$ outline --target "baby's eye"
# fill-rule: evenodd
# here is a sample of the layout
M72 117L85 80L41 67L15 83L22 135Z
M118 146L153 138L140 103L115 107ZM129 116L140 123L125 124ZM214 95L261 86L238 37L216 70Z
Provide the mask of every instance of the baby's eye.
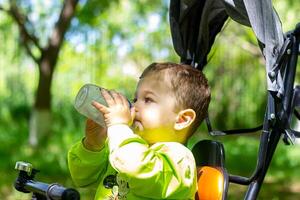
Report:
M145 103L149 103L153 102L153 99L148 97L147 97L144 99Z

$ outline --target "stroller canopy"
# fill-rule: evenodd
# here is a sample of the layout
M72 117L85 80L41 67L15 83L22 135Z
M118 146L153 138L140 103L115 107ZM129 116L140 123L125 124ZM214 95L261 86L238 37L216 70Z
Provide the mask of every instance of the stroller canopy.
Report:
M256 36L265 59L268 90L277 92L281 96L284 91L282 79L278 64L280 56L286 47L284 44L284 35L282 31L280 20L272 5L271 0L171 0L170 5L170 23L173 43L175 51L180 57L183 63L191 64L197 68L202 70L207 63L207 57L214 42L215 37L221 30L225 22L229 17L241 24L252 28Z

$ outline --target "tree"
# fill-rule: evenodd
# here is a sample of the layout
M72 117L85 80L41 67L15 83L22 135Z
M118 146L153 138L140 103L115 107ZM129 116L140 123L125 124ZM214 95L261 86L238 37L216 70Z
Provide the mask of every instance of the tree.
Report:
M51 116L50 112L51 108L51 84L53 75L64 38L75 12L76 7L78 3L78 0L65 0L62 7L58 18L51 34L45 46L40 45L40 40L29 27L33 26L27 15L23 13L21 9L15 0L9 1L9 5L8 9L1 7L1 9L11 16L18 26L19 31L20 41L29 56L31 57L38 67L39 75L39 80L36 95L34 106L31 117L30 124L30 145L38 145L37 134L45 135L49 134L51 123Z
M30 137L29 141L32 146L36 146L38 143L38 138L44 138L50 134L51 124L51 87L53 75L66 34L71 24L71 20L75 17L75 11L79 10L78 21L83 21L88 24L91 23L93 18L110 5L113 1L106 1L92 0L88 1L70 0L64 0L61 5L59 2L51 2L52 9L47 10L43 8L45 12L41 15L46 15L41 22L33 22L29 16L32 11L33 3L31 2L19 0L12 0L10 1L0 2L0 9L9 15L17 25L19 32L20 44L25 49L27 54L34 62L38 68L39 78L34 105L32 110L30 122ZM49 12L60 12L51 30L40 30L43 29L48 29L49 26L40 24L49 23ZM46 4L39 1L40 5L44 6ZM46 41L44 35L48 35ZM41 29L36 28L39 24ZM80 20L84 18L90 20Z

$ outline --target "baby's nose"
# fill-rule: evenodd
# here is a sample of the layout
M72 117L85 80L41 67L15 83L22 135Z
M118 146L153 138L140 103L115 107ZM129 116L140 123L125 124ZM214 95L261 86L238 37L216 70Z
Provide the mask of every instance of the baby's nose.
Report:
M132 107L134 107L136 114L138 111L138 106L137 102L136 102L132 104Z
M136 113L138 110L138 108L136 104L133 104L132 106L134 109Z

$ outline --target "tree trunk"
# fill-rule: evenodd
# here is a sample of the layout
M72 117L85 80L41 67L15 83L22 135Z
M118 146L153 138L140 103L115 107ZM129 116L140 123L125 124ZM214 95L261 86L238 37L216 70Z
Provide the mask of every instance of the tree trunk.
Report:
M43 53L40 64L39 69L39 79L37 91L35 99L35 103L31 115L30 123L29 144L32 146L37 146L40 141L43 144L46 139L51 135L51 126L52 122L51 111L51 90L52 80L54 69L57 59L57 55L49 53L49 50Z
M52 118L51 111L46 109L38 109L34 107L32 111L31 112L29 127L29 142L30 146L35 147L36 147L40 144L44 144L46 140L51 134L51 130Z

